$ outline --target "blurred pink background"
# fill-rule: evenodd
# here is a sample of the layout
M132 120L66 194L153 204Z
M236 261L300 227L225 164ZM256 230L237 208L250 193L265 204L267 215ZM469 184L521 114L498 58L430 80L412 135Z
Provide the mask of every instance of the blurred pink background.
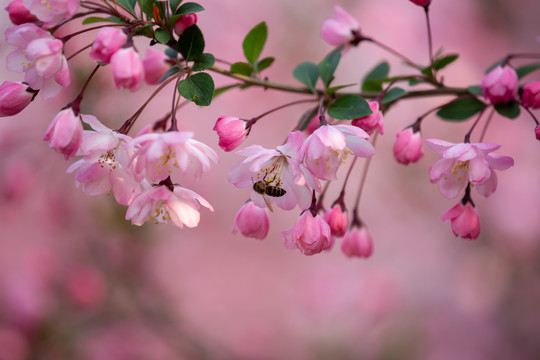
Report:
M183 179L181 184L198 192L211 202L216 212L202 210L199 228L181 230L172 226L147 224L136 228L124 220L125 208L115 204L113 196L87 197L74 185L73 175L64 173L69 164L40 140L54 115L72 98L92 67L86 51L69 62L75 86L49 103L38 97L24 113L0 120L0 359L87 359L91 360L156 359L529 359L540 357L540 314L537 307L540 300L540 168L536 157L540 144L534 137L534 122L525 114L513 121L495 116L484 140L504 145L497 152L514 157L516 166L499 174L499 188L488 200L473 195L481 216L482 232L476 242L457 239L439 217L458 201L444 199L429 181L428 168L439 156L426 147L423 161L405 167L393 161L392 148L396 131L412 123L418 115L446 101L442 98L403 101L385 116L385 134L379 139L359 210L374 239L375 253L369 260L346 259L336 246L331 252L309 257L284 249L280 231L291 226L299 211L272 213L270 234L263 242L231 235L233 216L249 195L247 189L238 189L227 182L227 171L239 158L218 149L216 133L211 130L218 116L227 115L249 118L301 96L258 89L229 92L217 98L210 108L183 107L179 115L181 130L189 130L219 153L221 162L199 180ZM427 45L423 10L406 0L290 1L229 0L200 2L207 10L200 14L198 24L205 33L206 50L229 62L242 61L242 37L259 21L267 21L270 35L262 56L276 56L275 64L264 73L271 80L297 85L291 70L302 61L318 62L332 49L318 36L322 22L333 15L333 6L339 4L357 18L364 33L394 47L418 62L427 62ZM487 67L508 53L538 52L540 2L534 1L472 0L433 1L431 11L435 47L462 54L459 60L443 72L448 86L478 85ZM108 126L118 128L153 91L149 86L134 94L114 89L108 67L93 81L82 111L94 114ZM392 57L371 45L363 44L346 54L336 75L336 85L357 82L382 59L391 62L392 76L408 70ZM297 105L264 118L254 128L246 143L276 147L306 109ZM472 123L448 124L431 115L423 122L423 137L459 142ZM136 129L163 116L173 90L168 88L141 116ZM68 55L93 40L90 35L68 46ZM21 80L20 75L0 69L1 80ZM326 200L333 201L341 188L339 183L331 187ZM0 54L3 59L14 48L2 41ZM217 86L231 84L231 80L215 74ZM6 12L0 15L1 30L10 26ZM358 166L350 182L358 183L362 171ZM347 204L351 207L356 190L350 190ZM149 41L136 42L142 51Z

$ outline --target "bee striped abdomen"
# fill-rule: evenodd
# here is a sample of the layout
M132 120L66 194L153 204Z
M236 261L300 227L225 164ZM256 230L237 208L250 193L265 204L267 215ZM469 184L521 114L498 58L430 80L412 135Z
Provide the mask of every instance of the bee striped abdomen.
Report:
M280 197L284 195L285 195L286 191L282 188L277 186L267 186L265 189L265 194L272 197Z

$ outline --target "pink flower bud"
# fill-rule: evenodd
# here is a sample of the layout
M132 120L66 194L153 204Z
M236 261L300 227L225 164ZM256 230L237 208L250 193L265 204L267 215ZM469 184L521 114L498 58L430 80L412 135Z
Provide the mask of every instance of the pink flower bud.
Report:
M338 237L343 237L347 231L348 225L348 218L347 213L342 211L341 206L335 204L331 209L327 210L323 218L328 224L330 228L332 235Z
M298 249L305 255L312 255L317 254L325 250L329 250L333 244L333 240L329 226L320 215L313 216L311 212L308 210L301 215L290 229L286 230L281 233L285 240L285 247L288 249Z
M221 116L217 120L213 130L217 132L219 139L219 146L225 151L231 151L235 149L243 142L247 135L246 121L240 119L232 116Z
M114 53L111 59L112 70L115 84L117 88L126 88L133 92L139 89L143 82L144 76L144 67L141 59L133 47L129 47L118 50Z
M367 132L368 134L372 134L376 129L383 135L383 118L382 114L379 109L379 101L369 101L368 103L372 112L370 115L352 120L352 125L360 128Z
M430 4L431 0L409 0L412 2L417 5L424 7Z
M4 9L9 13L9 17L12 23L16 25L27 23L32 23L37 21L37 18L32 14L29 11L24 5L22 0L14 0Z
M262 240L267 236L269 229L269 213L267 208L262 208L257 206L251 201L249 201L240 208L235 217L233 225L232 233L235 234L239 231L244 236Z
M18 82L4 81L0 87L0 117L12 116L22 111L32 100L34 93L27 91L28 86Z
M346 45L347 46L354 42L360 33L360 30L358 22L340 6L334 6L335 17L325 20L322 26L321 33L322 39L331 45L336 46Z
M43 138L44 141L47 141L50 147L63 154L67 160L77 153L82 139L83 127L79 117L74 114L72 108L67 108L58 113L49 126Z
M393 148L394 158L395 156L396 161L402 164L407 165L412 162L418 161L423 155L422 143L422 139L420 131L414 132L412 128L409 127L400 131L396 135L396 141Z
M522 101L522 106L529 107L535 109L540 108L540 81L535 81L528 84L523 88Z
M147 49L146 56L143 61L145 81L149 84L157 84L161 78L167 71L170 67L166 61L169 58L161 52L155 51L151 49Z
M535 129L535 133L536 139L540 141L540 125L538 125Z
M506 102L513 100L517 97L518 87L518 76L514 69L509 66L497 66L485 76L481 84L484 96L490 100L492 104L496 104Z
M174 26L174 30L176 34L180 36L187 28L197 23L197 16L194 12L190 14L186 14L180 17L176 22Z
M359 228L355 227L346 233L343 239L341 247L342 252L348 257L362 257L367 258L371 256L373 252L373 243L370 235L366 227L362 226Z
M441 218L442 221L450 220L452 230L455 236L470 239L475 239L479 236L480 230L480 219L477 210L468 202L465 206L460 202L445 213Z
M92 60L106 64L110 63L112 55L123 47L127 40L127 36L121 29L112 27L106 27L99 30L97 34L96 39L93 44L89 55Z

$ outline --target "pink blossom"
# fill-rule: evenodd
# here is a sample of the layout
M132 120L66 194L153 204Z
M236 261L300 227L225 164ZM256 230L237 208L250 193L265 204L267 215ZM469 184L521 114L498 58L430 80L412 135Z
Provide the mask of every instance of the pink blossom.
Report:
M146 50L146 56L143 61L145 81L149 84L157 84L161 78L167 71L171 67L167 62L168 57L164 53L160 52L150 49Z
M516 99L518 92L518 76L514 69L507 65L503 66L498 66L491 70L483 79L481 85L485 97L490 100L492 104L496 104L510 101Z
M397 137L393 148L393 153L396 161L402 164L407 165L412 162L412 163L416 162L423 156L422 139L420 131L414 132L413 128L409 127L398 131L395 137Z
M194 13L190 13L192 14L187 14L183 15L178 19L174 25L174 30L176 34L180 36L187 28L197 23L197 15Z
M217 120L213 130L217 132L219 139L219 146L225 151L231 151L237 148L245 139L247 135L248 130L246 127L246 121L232 116L221 116Z
M333 239L329 225L325 222L323 218L318 215L314 216L309 210L303 213L296 221L294 225L289 229L282 232L281 234L285 241L285 247L288 249L298 249L305 255L312 255L317 254L325 250L329 250L333 244Z
M4 9L9 13L9 17L12 23L16 25L20 25L26 23L33 23L37 21L36 17L30 13L23 3L23 0L14 0L9 3L9 5Z
M523 106L535 109L540 108L540 81L534 81L524 86L523 90L522 99L522 104Z
M235 234L239 231L244 236L262 240L267 236L269 229L269 213L268 209L256 206L252 201L249 201L240 208L235 217L233 225L232 233Z
M358 22L340 6L334 6L335 17L324 21L321 30L321 35L322 39L331 45L338 47L337 46L345 45L347 48L352 43L357 40L357 38L360 34L360 30Z
M308 169L317 177L322 180L334 180L337 178L336 173L341 163L345 162L348 156L353 155L359 157L371 157L374 153L374 147L366 140L369 136L365 131L357 127L349 125L323 125L313 132L306 140L301 148L300 152Z
M340 205L335 205L331 207L333 208L327 210L324 215L324 219L328 224L331 230L332 236L340 237L344 236L347 230L348 226L348 217L347 213L342 210Z
M469 203L464 205L460 202L446 212L441 218L442 221L450 220L452 230L455 236L470 239L475 239L479 236L480 230L480 219L477 210Z
M535 127L535 135L537 140L540 140L540 125L537 125L536 129Z
M25 80L32 89L40 89L41 94L44 99L49 99L55 96L60 90L62 86L68 86L70 83L70 76L66 59L63 54L63 45L62 41L54 38L48 32L41 29L34 24L28 23L6 29L6 42L18 47L18 49L10 53L6 59L8 71L25 72Z
M99 30L96 36L96 40L94 41L89 55L92 60L106 64L110 63L112 56L125 45L127 38L126 34L121 29L113 27L106 27Z
M162 184L161 186L152 186L135 197L127 209L126 220L131 220L132 224L140 226L145 222L166 223L171 223L181 228L185 226L192 228L198 225L200 218L200 204L213 212L213 207L201 196L193 191L179 186L175 186L171 188Z
M431 0L409 0L412 2L417 5L424 7L430 4Z
M129 145L136 148L135 154L132 158L133 165L132 166L136 174L141 175L145 174L152 182L166 179L169 175L173 174L177 169L183 173L188 173L198 179L203 172L210 170L211 161L218 163L218 157L214 150L205 144L192 139L193 133L187 132L170 131L163 133L153 133L141 135L134 138Z
M30 90L27 85L17 82L5 81L0 86L0 117L12 116L22 111L32 100L35 94L33 91L27 91Z
M438 182L440 192L447 198L452 198L456 197L461 189L469 182L475 187L480 194L486 197L493 193L496 189L497 183L497 178L494 169L501 170L505 170L514 165L514 160L508 156L503 156L491 153L501 146L497 144L485 143L462 143L456 144L436 139L429 139L425 141L427 145L442 155L442 157L430 167L430 179L432 183Z
M383 117L382 113L379 109L379 101L369 101L368 103L372 112L373 113L364 117L352 120L352 125L360 128L367 132L370 136L376 129L381 134L383 134Z
M48 142L49 146L64 155L66 160L75 155L79 148L82 139L83 129L79 116L76 116L72 108L68 108L59 112L52 121L47 130L43 138L43 140Z
M373 242L369 232L365 226L361 226L360 228L354 227L346 233L341 245L341 249L344 254L348 257L360 257L367 258L371 256L373 252Z
M138 90L142 85L144 77L144 68L143 63L138 54L132 46L127 48L123 48L117 51L112 55L111 60L112 71L115 85L118 89L123 88L129 89L132 92Z
M308 208L311 203L311 188L320 191L320 184L307 168L301 162L298 153L302 144L302 135L300 131L289 133L287 143L274 149L266 149L259 145L253 145L235 153L245 158L229 169L229 181L239 188L252 187L251 199L257 206L265 207L266 203L263 196L266 196L266 201L273 201L282 209L289 210L298 205L302 209ZM269 186L278 186L287 192L281 197L270 197L257 193L253 188L253 183L264 180Z
M41 21L44 22L44 27L51 28L57 25L64 20L72 18L79 8L80 0L22 0L26 8Z

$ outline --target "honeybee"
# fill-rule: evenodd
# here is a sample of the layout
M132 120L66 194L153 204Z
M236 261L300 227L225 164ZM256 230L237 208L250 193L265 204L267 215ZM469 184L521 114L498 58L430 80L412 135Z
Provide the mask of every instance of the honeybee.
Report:
M267 195L273 197L280 197L286 194L286 190L278 186L269 185L265 180L261 180L253 183L253 190L258 193L261 194L265 203L271 212L273 212L270 200L265 196Z

